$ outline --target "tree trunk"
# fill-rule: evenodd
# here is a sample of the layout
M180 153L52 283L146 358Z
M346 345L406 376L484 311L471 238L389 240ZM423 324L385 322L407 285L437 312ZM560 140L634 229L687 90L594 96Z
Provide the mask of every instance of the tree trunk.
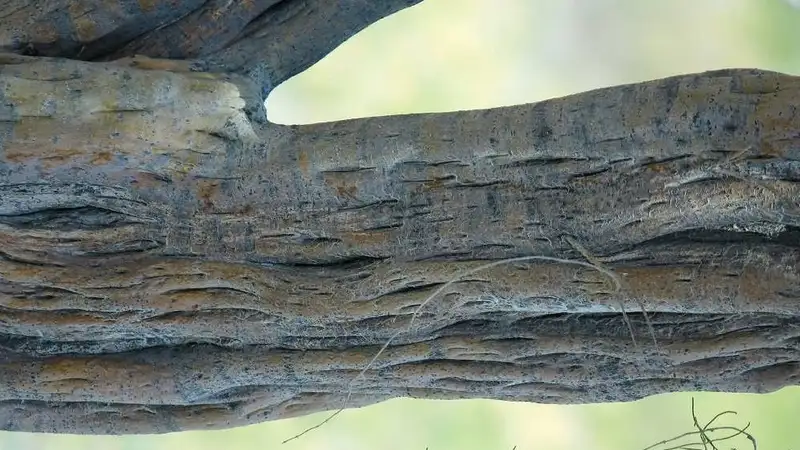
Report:
M51 42L0 35L0 47L19 53L32 46L54 58L5 54L0 61L0 429L79 433L150 433L228 427L340 408L364 405L395 397L486 398L558 403L625 401L659 393L690 390L766 392L797 383L800 376L800 137L800 78L754 70L724 70L605 89L534 104L480 111L373 118L295 127L266 123L262 104L270 87L301 70L362 26L411 2L386 2L354 12L330 2L235 2L250 14L219 13L240 28L206 28L214 14L208 7L157 21L143 13L128 21L159 28L134 39L126 22L75 44L53 32ZM57 13L36 17L24 11L0 20L0 34L26 16L30 34ZM140 58L86 62L130 56L145 47L176 60ZM266 30L289 36L273 46L264 45ZM258 65L239 56L263 46ZM182 43L174 33L197 29ZM311 29L318 42L301 39Z

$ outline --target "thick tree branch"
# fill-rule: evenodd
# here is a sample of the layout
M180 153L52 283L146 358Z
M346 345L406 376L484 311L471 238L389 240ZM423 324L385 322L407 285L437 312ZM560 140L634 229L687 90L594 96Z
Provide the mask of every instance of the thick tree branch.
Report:
M211 71L246 74L260 87L262 101L273 87L306 69L363 28L398 10L414 5L421 0L346 0L333 2L325 0L190 0L177 2L170 0L119 0L112 6L100 0L74 2L66 0L43 1L5 0L0 3L0 51L85 60L111 60L141 55L150 57L191 60Z
M95 63L10 56L0 70L0 335L0 427L5 429L89 433L150 432L227 427L339 407L348 384L395 332L403 331L355 387L351 407L399 396L430 398L478 397L564 403L629 400L657 393L696 389L763 392L797 383L800 367L800 117L797 106L800 78L753 70L726 70L605 89L535 104L481 111L387 117L296 127L255 123L247 111L258 100L251 83L236 76L187 71L177 62ZM497 266L462 279L428 304L409 331L410 315L438 286L487 261L533 254L584 261L565 235L580 243L622 279L622 292L615 293L606 275L585 266L541 261ZM639 304L648 310L659 346L649 343ZM639 346L633 346L618 305L628 310Z

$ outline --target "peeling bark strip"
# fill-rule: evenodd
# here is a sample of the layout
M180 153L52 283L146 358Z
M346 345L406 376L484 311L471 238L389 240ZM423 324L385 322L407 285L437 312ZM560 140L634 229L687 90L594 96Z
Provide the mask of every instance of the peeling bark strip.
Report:
M530 255L583 259L564 237L571 236L622 278L622 298L616 297L606 276L589 268L541 261L497 266L460 280L426 307L410 331L401 334L354 387L351 407L403 396L426 398L487 398L562 403L621 401L680 390L769 391L797 383L800 375L800 123L800 78L753 70L727 70L604 89L535 104L480 111L386 117L295 127L259 123L247 109L259 100L251 84L232 75L187 71L177 62L142 59L108 64L4 55L0 69L0 393L0 429L79 433L148 433L236 426L340 407L350 381L392 335L406 327L416 306L455 275L491 260ZM617 304L623 302L641 344L634 349ZM659 347L651 346L638 301L649 311Z

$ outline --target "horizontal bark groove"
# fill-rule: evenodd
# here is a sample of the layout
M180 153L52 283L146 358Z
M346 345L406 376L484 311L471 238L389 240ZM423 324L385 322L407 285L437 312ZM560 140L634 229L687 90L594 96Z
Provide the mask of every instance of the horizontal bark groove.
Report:
M251 111L258 97L247 78L188 70L174 61L148 60L98 63L4 55L0 69L0 317L0 429L84 433L146 433L235 426L340 407L350 382L390 338L392 342L353 388L352 407L400 396L427 398L489 398L560 403L624 401L677 390L769 391L797 383L800 372L800 116L796 104L800 78L756 70L715 71L599 90L534 104L478 111L384 117L293 127L262 123ZM536 255L546 257L475 270L489 262Z

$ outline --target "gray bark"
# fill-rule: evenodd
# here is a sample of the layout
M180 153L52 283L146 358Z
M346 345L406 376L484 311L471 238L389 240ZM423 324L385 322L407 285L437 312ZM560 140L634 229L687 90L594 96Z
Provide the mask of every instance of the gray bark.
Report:
M271 89L315 63L341 43L367 26L392 13L416 4L422 0L346 0L333 2L324 0L184 0L177 2L170 0L119 0L112 6L101 0L74 2L67 0L1 0L0 6L0 52L10 52L28 55L58 57L91 61L105 61L140 55L189 61L205 71L246 74L258 83L264 99Z
M110 62L10 55L0 57L0 416L0 429L80 433L147 433L229 427L339 408L352 388L351 408L401 396L425 398L487 398L556 403L627 401L658 393L691 390L766 392L797 383L800 372L800 114L797 107L800 78L755 70L725 70L610 88L534 104L488 110L373 118L296 127L265 123L260 108L266 84L236 56L245 40L181 54L184 60L136 58ZM163 42L175 41L167 26L111 50L94 48L91 60L106 55L133 56L125 51L163 35ZM281 73L288 74L318 56L301 48ZM501 264L475 271L488 262L536 255L547 258ZM48 50L70 53L69 41L58 37ZM370 367L369 362L391 338L391 343ZM376 8L370 20L390 10Z

